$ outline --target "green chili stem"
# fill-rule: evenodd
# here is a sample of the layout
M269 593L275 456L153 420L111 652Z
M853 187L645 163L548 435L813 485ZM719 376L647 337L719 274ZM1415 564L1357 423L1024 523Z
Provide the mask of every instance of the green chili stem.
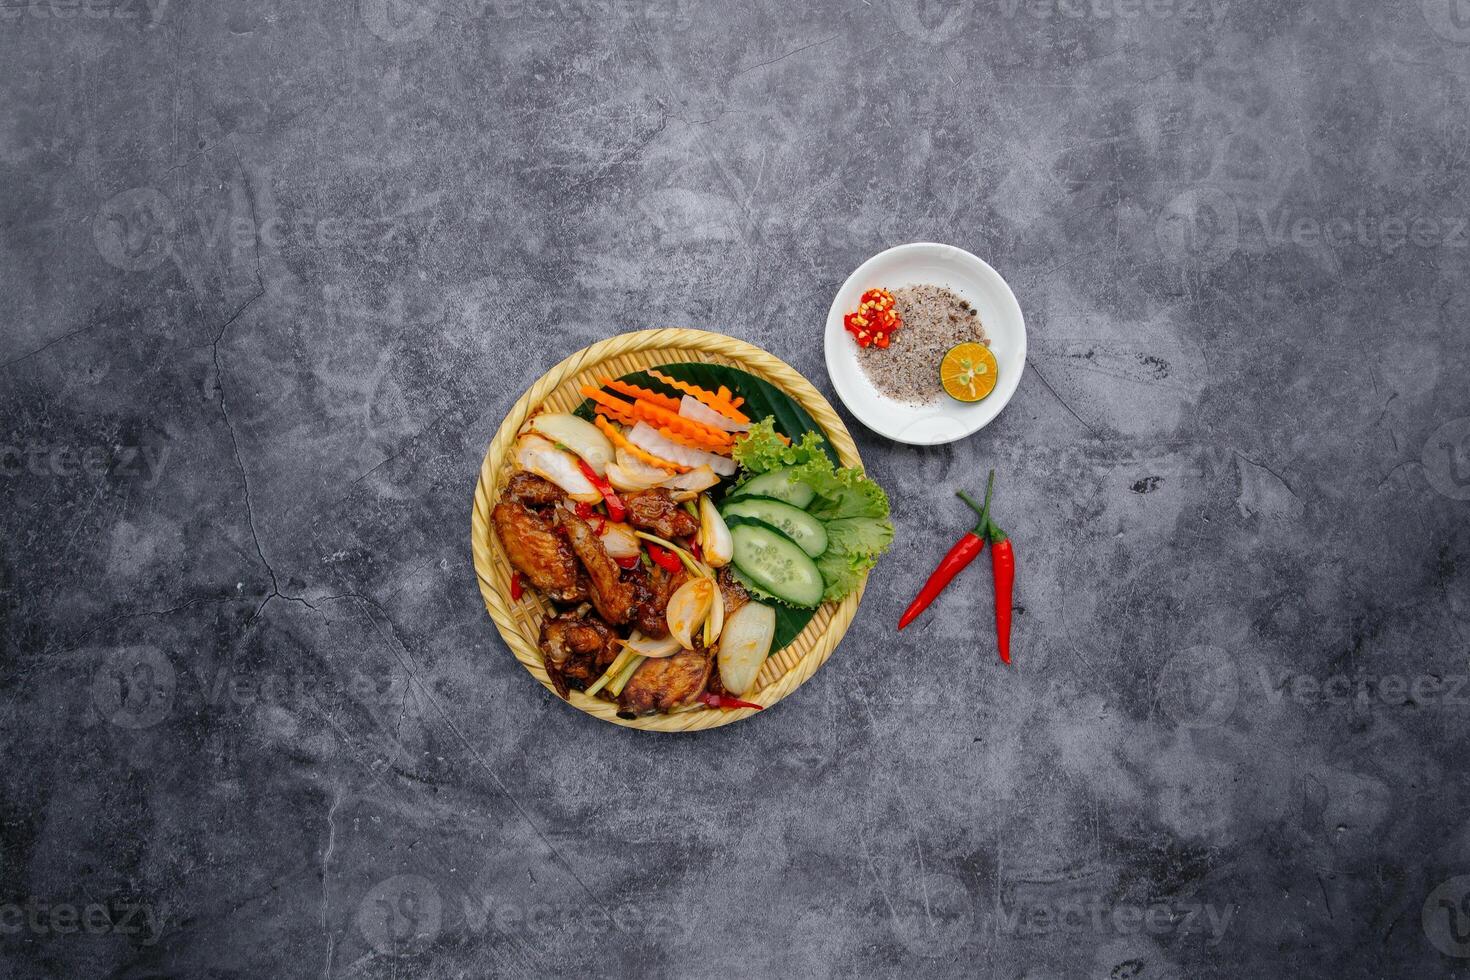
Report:
M989 473L983 507L976 504L970 496L963 490L956 491L957 496L959 497L980 515L980 520L972 533L983 539L987 537L988 529L992 527L989 516L989 509L993 491L995 473L992 468Z

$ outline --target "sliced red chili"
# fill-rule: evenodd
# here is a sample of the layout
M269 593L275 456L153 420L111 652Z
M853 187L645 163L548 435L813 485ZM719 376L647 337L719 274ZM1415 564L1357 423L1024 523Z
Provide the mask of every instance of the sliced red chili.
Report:
M902 325L901 317L895 308L896 300L886 289L876 288L868 290L861 295L857 309L844 315L844 327L853 334L860 346L865 347L873 345L885 348L889 345L890 335Z
M725 709L752 708L758 710L763 710L763 705L734 698L728 695L723 695L706 692L700 696L698 700L710 708Z
M616 559L615 562L622 568L626 570L635 568L639 565L641 556L635 555Z
M652 560L661 567L672 573L676 573L682 568L682 564L675 554L649 541L647 545L648 553Z
M582 473L602 496L607 508L609 518L616 522L622 522L626 516L626 507L606 479L598 475L587 462L579 457L577 461Z
M524 592L524 588L521 574L518 570L512 573L510 584L510 593L513 601L520 601Z

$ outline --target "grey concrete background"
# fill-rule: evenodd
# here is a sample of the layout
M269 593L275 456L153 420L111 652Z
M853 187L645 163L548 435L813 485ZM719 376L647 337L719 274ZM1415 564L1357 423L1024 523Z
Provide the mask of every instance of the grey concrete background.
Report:
M1470 11L1461 0L1064 0L772 2L442 0L442 4L13 0L0 11L0 368L4 775L0 780L0 972L12 977L971 976L1047 978L1459 976L1470 959L1470 852L1464 746L1470 719L1470 408L1467 309ZM478 598L468 547L469 501L481 455L504 410L546 368L571 350L624 329L673 324L717 329L770 348L829 391L817 338L831 294L870 253L912 239L955 242L1006 274L1028 316L1033 354L1016 398L993 427L948 449L915 451L854 429L870 469L895 498L898 539L835 658L798 693L756 720L685 738L627 734L579 714L539 688L505 651ZM1014 668L994 662L986 568L978 565L902 637L891 624L938 556L972 519L950 491L981 485L986 467L999 470L998 510L1020 553Z

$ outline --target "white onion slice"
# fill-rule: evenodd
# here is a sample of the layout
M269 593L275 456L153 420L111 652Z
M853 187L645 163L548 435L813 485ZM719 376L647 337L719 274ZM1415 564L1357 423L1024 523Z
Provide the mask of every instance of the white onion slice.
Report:
M751 600L726 618L718 653L718 664L722 686L735 697L742 697L753 685L769 653L775 635L776 617L774 608Z
M517 447L516 462L520 467L557 485L574 500L587 503L601 502L602 495L592 484L578 466L576 457L555 447L552 443L537 435L531 434L522 437Z
M692 470L663 480L659 485L673 491L674 498L681 501L691 499L719 482L720 477L707 465L702 465Z
M530 430L544 436L553 442L558 442L587 462L591 469L599 475L603 475L607 464L614 459L614 451L612 443L595 425L573 415L565 413L548 413L534 417L529 424Z
M638 557L642 551L640 539L634 534L632 527L626 524L606 521L599 539L609 556L616 560Z
M625 492L637 492L650 489L659 485L662 480L667 478L667 474L661 470L652 476L645 476L631 473L627 468L615 462L607 465L605 473L607 480L615 490Z
M631 477L639 479L651 479L658 483L669 478L671 474L669 470L648 463L638 457L624 448L620 447L616 449L616 461L618 466Z
M703 560L712 567L721 567L729 563L733 557L733 538L725 522L708 495L700 494L699 517L701 526L699 534L700 549Z
M624 643L625 648L640 656L655 658L663 658L671 656L681 650L680 641L672 636L659 640L652 639L635 630Z
M691 468L706 464L716 473L722 476L733 476L738 468L731 458L702 450L686 447L667 438L645 422L639 421L627 434L628 441L654 455Z
M666 617L671 634L681 646L687 649L694 649L693 634L709 616L717 589L712 579L695 576L678 588L670 598L667 606Z
M750 430L750 424L737 422L730 419L689 395L683 395L678 414L684 417L727 432L744 432Z

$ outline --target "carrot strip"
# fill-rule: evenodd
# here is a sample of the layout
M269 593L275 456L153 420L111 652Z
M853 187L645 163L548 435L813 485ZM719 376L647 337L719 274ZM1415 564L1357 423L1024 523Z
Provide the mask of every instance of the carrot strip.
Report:
M637 400L645 400L673 412L677 413L680 407L678 400L649 389L617 379L605 378L601 380L602 387L608 388Z
M639 417L629 412L610 408L604 405L599 404L594 406L594 410L598 417L605 417L630 426L638 424Z
M656 428L667 427L684 435L686 439L698 441L698 448L707 448L717 452L727 451L732 442L729 434L704 424L669 411L651 403L640 400L634 403L634 411L642 418Z
M738 408L744 403L743 397L733 397L733 393L728 387L721 385L717 391L718 397L733 407Z
M726 456L731 456L730 448L717 446L702 442L698 438L687 435L665 426L655 429L663 436L685 447Z
M596 425L619 448L623 449L644 463L674 472L687 472L692 468L662 458L652 454L631 443L618 428L606 420L603 415L599 414L593 418Z
M647 373L663 383L693 397L732 421L743 424L750 422L749 418L737 409L736 404L716 393L668 376L656 370L649 369Z
M595 402L600 406L608 408L616 415L634 416L634 403L625 401L590 385L584 385L579 389L581 394Z

